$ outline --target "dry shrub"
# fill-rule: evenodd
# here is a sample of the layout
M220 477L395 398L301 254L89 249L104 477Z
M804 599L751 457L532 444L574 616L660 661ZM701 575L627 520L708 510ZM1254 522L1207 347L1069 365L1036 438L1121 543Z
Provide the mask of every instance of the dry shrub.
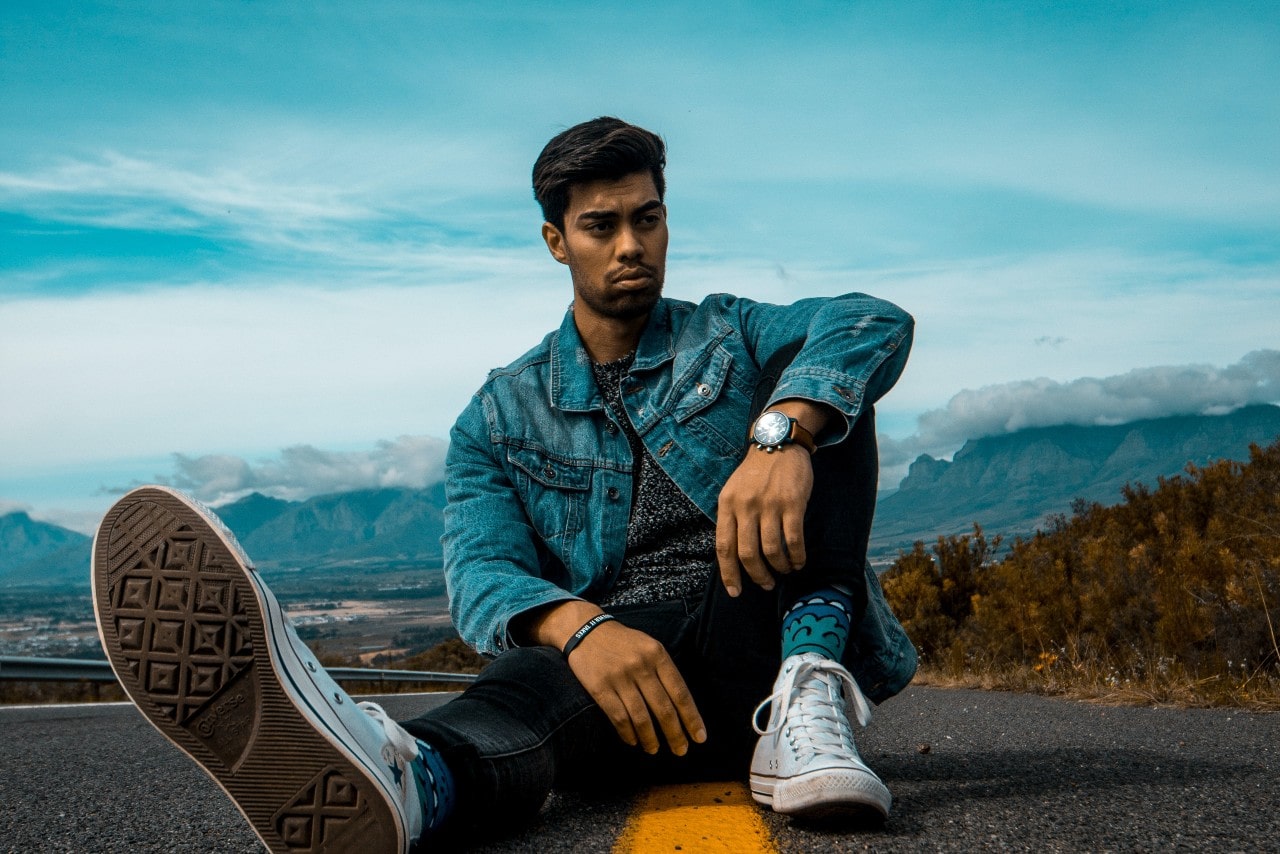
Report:
M881 578L887 597L920 650L924 679L1007 689L1069 694L1111 701L1280 708L1280 644L1276 643L1280 602L1280 444L1251 448L1249 463L1223 461L1201 468L1188 466L1186 475L1160 480L1155 491L1140 485L1124 488L1124 502L1111 508L1077 501L1071 517L1058 517L1032 538L1016 540L1003 560L992 560L1000 538L988 542L977 525L972 535L941 537L928 552L920 541Z

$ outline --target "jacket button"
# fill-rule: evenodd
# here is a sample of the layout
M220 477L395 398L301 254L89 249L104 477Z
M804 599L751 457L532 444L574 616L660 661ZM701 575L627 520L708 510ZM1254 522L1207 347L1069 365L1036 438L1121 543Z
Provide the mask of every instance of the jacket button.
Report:
M610 486L607 490L608 499L615 500L619 497L619 490L615 487Z
M711 389L709 385L705 383L699 383L696 387L696 392L699 396L708 397L711 395Z
M548 465L544 468L543 472L546 477L553 480L556 476L556 471L552 466Z
M606 432L610 434L616 434L619 429L615 423L611 421L607 421L605 428Z

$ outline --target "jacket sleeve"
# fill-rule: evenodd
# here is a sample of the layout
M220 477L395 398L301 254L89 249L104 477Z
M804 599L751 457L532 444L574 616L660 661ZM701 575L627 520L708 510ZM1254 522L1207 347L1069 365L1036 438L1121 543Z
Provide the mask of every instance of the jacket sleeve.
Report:
M837 297L805 299L786 306L764 304L744 299L734 300L746 346L761 367L779 350L802 341L800 349L782 373L769 404L788 398L798 398L826 404L845 415L845 424L829 425L818 438L821 445L835 444L846 437L854 422L895 384L905 366L912 341L914 318L890 302L857 293Z
M445 576L452 620L461 637L481 654L495 655L515 645L508 632L509 619L531 608L576 597L540 575L544 557L540 555L537 536L512 482L497 457L489 435L484 396L477 394L452 428L446 460L446 499L443 540Z

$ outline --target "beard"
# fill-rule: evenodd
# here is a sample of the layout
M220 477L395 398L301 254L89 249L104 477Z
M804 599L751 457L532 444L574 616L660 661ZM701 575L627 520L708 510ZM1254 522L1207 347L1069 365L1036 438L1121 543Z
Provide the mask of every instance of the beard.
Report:
M618 290L604 292L590 288L578 288L576 295L595 315L616 320L629 321L646 316L654 307L661 296L664 282L660 277L655 275L648 286L640 289Z

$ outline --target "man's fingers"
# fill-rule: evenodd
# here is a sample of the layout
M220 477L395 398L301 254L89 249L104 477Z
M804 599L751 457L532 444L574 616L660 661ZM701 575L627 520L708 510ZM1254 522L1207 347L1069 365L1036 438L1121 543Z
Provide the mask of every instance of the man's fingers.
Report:
M766 565L761 554L759 521L755 518L739 518L737 536L739 562L752 580L765 590L772 590L775 584L772 574Z
M788 513L783 515L783 534L790 560L790 566L794 571L803 568L807 562L807 557L804 536L804 513Z
M735 597L741 593L741 574L738 559L737 534L737 525L732 515L721 508L717 518L716 541L716 551L722 583L730 596Z
M760 540L764 557L768 564L775 572L784 573L790 572L793 568L791 560L788 555L783 532L783 521L779 518L771 515L760 518Z
M664 691L673 704L678 719L677 723L682 732L686 732L693 741L701 743L706 740L707 734L705 725L683 678L672 663L658 669L658 675ZM672 741L668 735L669 744Z
M656 721L671 751L677 755L683 755L687 752L688 744L685 731L676 708L663 682L656 676L642 683L641 688L652 719Z
M638 742L637 735L627 708L620 697L615 692L608 695L595 697L597 704L604 712L617 732L621 740L628 745L635 746Z
M621 698L626 709L640 747L650 754L656 754L660 746L649 710L649 705L646 699L639 690L632 688Z

